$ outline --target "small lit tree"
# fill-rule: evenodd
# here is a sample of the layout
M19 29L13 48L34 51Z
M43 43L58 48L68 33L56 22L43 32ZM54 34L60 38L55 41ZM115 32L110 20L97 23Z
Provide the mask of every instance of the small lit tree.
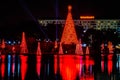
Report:
M25 32L22 32L22 38L20 48L21 48L20 53L28 53L27 42L26 44Z

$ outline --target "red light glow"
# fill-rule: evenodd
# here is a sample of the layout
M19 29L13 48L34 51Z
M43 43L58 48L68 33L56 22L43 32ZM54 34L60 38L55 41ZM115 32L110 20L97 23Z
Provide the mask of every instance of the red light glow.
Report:
M1 74L2 78L4 78L5 70L5 63L2 63L1 66Z
M108 65L107 63L108 69L107 67L108 71L109 76L110 75L112 71L113 65L112 56L114 55L108 55Z
M37 60L36 67L36 71L38 76L40 76L41 63L41 56L35 56L37 57L36 60L37 58L36 62Z
M57 55L54 55L54 70L55 72L53 73L57 74Z
M1 77L4 78L5 70L5 65L4 61L5 59L5 55L1 55L2 60L1 69Z
M103 73L104 71L104 60L102 60L101 63L101 69Z
M74 60L75 56L67 55L63 55L65 56L61 56L60 59L60 72L62 76L62 79L65 80L75 80L77 72L75 60L75 58Z
M27 60L28 56L21 56L23 55L20 56L21 62L21 76L22 80L26 80L25 79L27 68Z

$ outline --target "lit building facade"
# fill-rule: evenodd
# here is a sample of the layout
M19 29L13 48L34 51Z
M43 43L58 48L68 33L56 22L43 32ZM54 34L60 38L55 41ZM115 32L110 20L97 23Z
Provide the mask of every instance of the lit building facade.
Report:
M89 19L91 20L87 19L88 20L83 19L81 20L74 20L74 22L75 26L79 26L85 28L83 29L88 29L93 28L99 30L107 29L105 30L110 29L116 29L118 32L118 30L120 27L120 20L112 19L91 19L93 20ZM43 26L47 26L47 24L56 24L54 25L59 24L65 25L63 24L65 24L65 20L37 20L39 21L39 25L40 24Z

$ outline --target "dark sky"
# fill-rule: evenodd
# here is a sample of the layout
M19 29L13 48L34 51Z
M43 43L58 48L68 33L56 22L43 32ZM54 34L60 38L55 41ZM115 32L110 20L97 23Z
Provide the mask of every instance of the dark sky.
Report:
M94 15L96 19L119 19L120 17L119 6L119 2L118 2L114 0L0 0L0 31L9 31L13 29L20 30L31 30L29 29L33 30L33 28L38 28L35 26L38 26L37 20L40 19L53 19L57 18L62 19L66 19L67 11L67 7L70 3L71 4L73 8L72 10L73 18L75 19L79 19L79 16L82 15ZM33 27L34 26L36 27Z

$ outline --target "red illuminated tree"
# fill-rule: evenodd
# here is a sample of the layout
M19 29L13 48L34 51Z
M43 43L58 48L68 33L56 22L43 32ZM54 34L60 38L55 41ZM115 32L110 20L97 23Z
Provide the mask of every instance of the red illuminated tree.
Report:
M90 54L88 45L86 48L86 54Z
M61 43L60 42L59 53L59 54L63 54L63 51Z
M42 55L41 54L40 42L38 42L37 50L36 54L38 55Z
M25 32L22 32L22 39L20 47L21 48L20 53L28 53L27 45L25 36Z
M78 42L78 41L75 29L74 21L73 21L71 12L72 6L69 5L68 8L68 13L65 25L64 29L62 34L61 43L66 44L71 44L72 43L77 44Z
M83 55L83 51L82 46L81 39L80 39L78 44L76 44L76 48L75 53L78 54Z
M2 41L1 48L4 49L5 47L5 42L3 38Z

